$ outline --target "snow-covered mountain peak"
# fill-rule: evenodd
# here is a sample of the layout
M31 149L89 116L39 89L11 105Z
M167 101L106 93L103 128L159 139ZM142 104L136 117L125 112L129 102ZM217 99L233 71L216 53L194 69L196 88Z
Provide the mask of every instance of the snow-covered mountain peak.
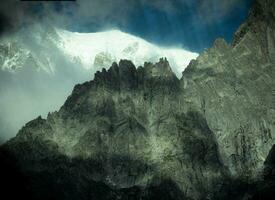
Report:
M58 47L73 60L78 60L82 64L84 68L91 69L89 68L98 69L110 66L112 62L116 61L117 62L121 59L127 59L132 60L135 65L138 66L143 65L144 61L157 62L160 57L167 57L174 71L179 77L189 63L191 59L195 59L199 54L179 48L173 48L161 47L148 42L141 38L123 32L119 30L111 30L102 32L90 33L82 33L66 31L67 30L56 29L61 41Z

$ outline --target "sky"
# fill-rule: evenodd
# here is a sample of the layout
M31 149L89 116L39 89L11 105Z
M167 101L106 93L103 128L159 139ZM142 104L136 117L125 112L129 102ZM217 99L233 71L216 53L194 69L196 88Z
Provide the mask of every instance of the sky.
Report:
M1 0L0 7L0 43L5 36L19 36L35 55L49 55L59 67L54 76L38 72L29 67L16 73L10 73L0 68L0 144L15 135L24 124L40 115L45 118L49 111L58 110L70 93L75 84L91 79L92 71L88 72L69 62L67 58L47 42L43 43L36 35L42 36L53 27L70 31L86 33L106 31L112 29L116 29L139 37L163 49L184 49L188 51L200 53L206 48L211 47L215 39L221 37L230 42L234 33L247 16L253 0L81 0L61 2L47 2L11 0ZM44 60L40 56L38 59ZM148 48L156 53L153 49Z
M211 46L216 38L221 37L231 42L234 33L247 16L253 0L84 0L53 2L35 2L15 0L1 0L0 10L0 33L4 34L16 30L21 27L37 22L54 25L71 31L84 32L96 32L115 28L120 30L140 37L150 42L163 46L173 46L182 47L192 51L199 52Z

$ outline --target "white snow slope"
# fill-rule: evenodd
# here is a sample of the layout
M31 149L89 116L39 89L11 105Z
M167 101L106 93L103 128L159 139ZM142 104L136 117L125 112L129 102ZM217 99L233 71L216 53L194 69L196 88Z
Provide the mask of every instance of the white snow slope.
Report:
M188 64L190 60L196 58L198 55L180 48L166 48L155 45L135 36L115 30L93 33L76 33L51 27L45 27L39 24L32 26L22 30L12 35L8 35L4 38L0 37L0 144L15 135L24 124L40 115L46 117L49 111L58 110L67 97L71 92L74 85L92 79L92 75L98 70L110 67L113 61L119 62L120 59L127 59L132 60L137 67L144 64L144 62L156 62L162 57L167 57L169 63L176 75L180 78L182 72Z
M189 63L191 59L195 59L199 54L179 48L167 48L158 46L150 43L141 38L116 30L112 30L103 32L89 33L70 32L65 30L57 29L57 32L61 40L59 47L66 54L74 61L79 61L86 69L94 68L99 70L104 67L109 67L108 65L115 61L117 62L121 59L129 59L137 66L143 65L145 61L153 62L157 62L160 57L166 57L171 65L172 69L179 78ZM97 66L101 64L106 66Z

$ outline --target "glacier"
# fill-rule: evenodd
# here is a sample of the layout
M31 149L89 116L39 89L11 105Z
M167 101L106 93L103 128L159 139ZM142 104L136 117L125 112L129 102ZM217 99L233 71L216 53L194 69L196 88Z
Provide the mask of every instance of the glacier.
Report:
M100 68L110 66L113 62L117 62L121 59L127 59L132 61L137 66L143 65L145 61L148 62L157 62L160 57L166 57L169 61L171 63L172 69L179 78L181 74L192 59L196 59L199 54L177 47L161 47L136 36L117 30L110 30L101 32L89 33L84 33L72 32L60 29L56 30L61 39L59 46L72 60L81 62L82 66L88 69L93 67L96 69L100 70Z
M5 141L14 136L17 131L28 121L40 115L46 117L48 112L59 109L62 104L70 93L74 85L90 80L96 72L109 67L113 62L117 62L121 59L125 59L132 60L137 67L149 61L153 63L157 61L161 57L167 57L175 74L179 77L192 58L195 59L199 54L191 52L179 47L161 47L136 36L117 30L112 30L90 33L79 33L57 28L53 26L42 26L42 24L36 24L32 26L27 27L12 34L0 38L0 139L0 143Z

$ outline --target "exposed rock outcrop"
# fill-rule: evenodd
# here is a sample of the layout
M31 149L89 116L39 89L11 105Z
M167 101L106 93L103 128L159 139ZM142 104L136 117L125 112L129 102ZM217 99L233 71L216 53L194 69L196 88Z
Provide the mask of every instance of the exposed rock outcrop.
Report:
M270 149L274 143L275 107L274 101L275 99L275 84L274 80L275 74L275 64L274 59L275 45L275 25L274 14L274 1L262 0L264 1L255 1L255 5L251 11L248 20L237 31L232 45L228 44L223 39L217 39L214 44L213 48L207 50L200 55L197 60L192 61L184 73L181 81L186 94L184 99L188 101L191 107L195 108L203 113L210 128L214 133L218 142L221 155L222 153L223 162L228 167L232 174L251 176L261 169Z
M46 120L40 117L30 122L18 132L18 136L7 143L6 147L18 157L19 162L27 172L54 170L61 163L56 163L55 159L59 157L65 157L66 162L73 163L77 159L85 164L77 167L81 176L89 176L90 181L98 182L117 189L136 187L147 188L154 184L163 184L167 179L173 182L184 195L196 198L201 198L209 193L214 188L218 181L226 175L226 170L220 160L215 138L204 117L199 113L185 110L182 105L182 91L179 80L173 73L166 59L161 59L157 64L145 63L144 67L136 68L130 61L121 60L119 64L114 63L108 71L104 69L96 74L94 80L75 87L72 94L67 100L59 112L49 114ZM43 164L47 159L49 166ZM70 170L66 166L64 170Z
M20 174L26 175L26 189L34 199L211 199L258 199L271 197L274 186L274 178L275 97L274 80L275 75L274 48L275 35L274 20L274 3L270 0L256 0L248 20L237 31L233 44L228 44L222 39L217 39L212 47L204 52L188 66L180 80L173 73L166 59L161 59L157 64L145 63L143 67L136 68L131 61L122 60L118 63L113 63L111 67L95 74L94 80L76 86L59 112L49 113L47 119L38 118L26 124L17 135L2 147L2 151L9 154L6 158L15 158ZM14 162L9 159L6 163Z

